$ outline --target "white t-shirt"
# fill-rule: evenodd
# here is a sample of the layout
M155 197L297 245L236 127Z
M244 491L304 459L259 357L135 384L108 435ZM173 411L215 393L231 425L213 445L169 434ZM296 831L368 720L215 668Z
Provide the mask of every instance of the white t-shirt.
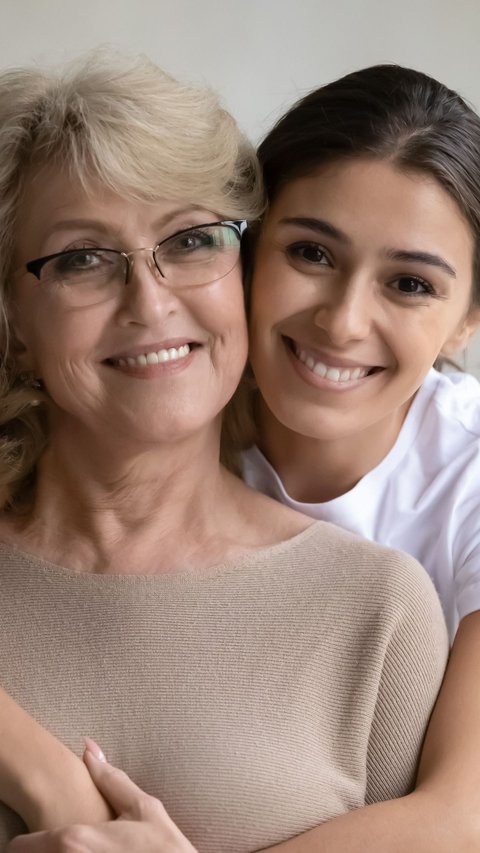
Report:
M351 491L329 502L315 504L295 501L287 493L279 477L258 448L254 447L243 454L243 474L247 484L310 516L335 523L370 540L410 553L426 568L438 591L452 640L461 619L470 612L480 609L480 385L474 377L462 373L441 374L432 369L417 393L394 446L378 466L365 475Z

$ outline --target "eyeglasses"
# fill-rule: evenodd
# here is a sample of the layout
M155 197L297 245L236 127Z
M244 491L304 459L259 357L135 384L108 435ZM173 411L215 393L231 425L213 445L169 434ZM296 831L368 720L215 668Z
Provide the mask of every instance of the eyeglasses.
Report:
M239 261L241 236L246 227L246 221L241 220L215 222L188 228L175 233L151 248L141 248L126 252L107 248L87 247L60 252L30 261L21 269L34 275L41 284L55 292L70 306L90 305L119 295L120 286L129 284L134 264L133 254L142 251L151 252L155 267L165 284L174 289L190 288L211 283L228 275Z

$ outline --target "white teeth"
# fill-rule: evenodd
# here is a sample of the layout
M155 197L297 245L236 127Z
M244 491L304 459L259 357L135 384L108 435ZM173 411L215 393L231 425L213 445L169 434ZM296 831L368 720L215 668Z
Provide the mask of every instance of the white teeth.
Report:
M336 383L342 383L359 379L364 377L369 373L369 368L365 367L358 367L349 369L343 368L330 367L319 361L315 361L313 357L304 350L295 350L298 359L303 363L314 373L322 378L326 378L330 381Z
M325 365L321 362L317 362L314 366L313 371L316 375L318 375L323 378L326 374L327 373L327 369Z
M326 378L332 381L337 382L341 379L340 378L341 373L339 369L335 368L330 368L330 366L327 370L326 374Z
M171 347L167 349L162 349L156 352L150 352L133 357L122 358L116 359L114 363L118 366L143 366L178 360L186 357L190 352L190 345L186 344L177 348Z

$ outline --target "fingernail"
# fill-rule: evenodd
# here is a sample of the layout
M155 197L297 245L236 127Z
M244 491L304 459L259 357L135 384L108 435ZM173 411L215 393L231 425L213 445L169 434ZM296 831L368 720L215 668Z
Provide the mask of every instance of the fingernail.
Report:
M84 737L86 748L95 758L104 763L108 762L105 755L97 743L92 739L88 737Z

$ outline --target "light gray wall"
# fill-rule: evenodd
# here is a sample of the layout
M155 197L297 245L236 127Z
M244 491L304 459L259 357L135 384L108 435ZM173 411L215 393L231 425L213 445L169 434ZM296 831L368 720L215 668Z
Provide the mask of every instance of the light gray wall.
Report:
M115 0L0 0L0 67L33 61L59 61L103 42L145 53L173 74L209 82L222 93L226 103L252 138L257 140L291 101L311 88L358 67L385 61L409 65L436 76L457 90L480 110L480 0L301 0ZM470 347L466 365L480 374L480 342Z

